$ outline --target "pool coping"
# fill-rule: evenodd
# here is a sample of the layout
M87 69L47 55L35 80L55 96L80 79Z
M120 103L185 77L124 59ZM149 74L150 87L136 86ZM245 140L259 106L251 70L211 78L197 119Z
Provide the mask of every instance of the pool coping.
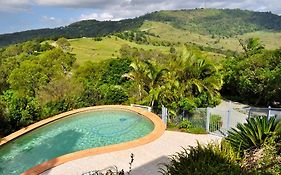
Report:
M111 145L83 150L64 155L50 160L38 165L33 167L21 174L22 175L37 175L42 173L50 169L60 165L67 162L89 156L116 151L123 150L135 147L146 144L155 140L161 136L164 132L166 128L160 117L153 113L140 108L130 106L116 105L106 105L104 106L97 106L82 108L70 111L48 118L33 124L7 136L0 140L0 146L1 146L29 132L35 129L55 121L69 116L75 114L89 111L93 110L106 109L115 109L128 110L139 114L149 119L153 123L155 127L151 133L141 138L131 141L118 144Z

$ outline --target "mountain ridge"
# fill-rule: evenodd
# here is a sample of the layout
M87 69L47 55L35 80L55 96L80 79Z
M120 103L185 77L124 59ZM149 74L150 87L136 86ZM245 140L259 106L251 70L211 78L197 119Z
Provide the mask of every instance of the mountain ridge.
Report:
M258 12L246 10L234 9L184 9L180 10L165 10L153 12L142 16L131 19L126 19L118 21L109 21L85 20L76 22L64 27L37 29L0 35L0 47L25 41L35 39L55 39L61 37L71 38L92 37L97 37L129 30L137 30L146 21L155 21L169 24L182 30L193 32L205 35L214 35L227 37L231 37L236 35L258 31L281 31L281 16L268 12Z

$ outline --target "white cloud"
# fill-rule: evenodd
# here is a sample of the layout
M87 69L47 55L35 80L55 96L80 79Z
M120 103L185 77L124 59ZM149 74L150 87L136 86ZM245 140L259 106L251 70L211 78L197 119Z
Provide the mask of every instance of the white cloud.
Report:
M105 0L107 1L101 0L64 0L34 0L38 5L55 6L59 6L75 8L103 8L109 6L115 5L121 3L129 1L127 0Z
M0 0L0 11L6 11L10 12L19 11L23 11L28 9L32 2L29 0Z
M92 9L94 13L85 14L81 15L82 18L89 19L95 18L100 19L111 19L111 20L130 17L133 17L145 14L145 13L154 11L158 10L179 9L189 8L204 7L206 3L206 8L237 8L253 10L266 11L271 11L278 14L281 14L281 1L279 0L216 0L0 0L0 11L17 10L21 10L29 7L38 5L43 6L52 6L63 7L67 8Z
M60 19L50 16L42 16L41 21L45 23L60 24L63 22L63 21L64 20Z
M103 20L101 21L106 20L110 20L114 21L122 19L123 18L116 18L113 16L114 15L107 12L102 12L104 13L98 13L82 14L79 19L80 20L88 20L90 19Z
M42 16L40 20L40 22L44 25L41 27L47 27L45 28L54 27L58 27L68 25L68 24L73 22L76 20L70 19L71 20L66 20L58 18L51 16Z

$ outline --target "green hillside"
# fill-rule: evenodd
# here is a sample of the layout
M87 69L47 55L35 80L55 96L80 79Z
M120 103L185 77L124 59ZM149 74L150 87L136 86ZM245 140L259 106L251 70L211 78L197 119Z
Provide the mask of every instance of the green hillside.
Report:
M127 30L136 29L142 25L142 19L137 18L133 19L127 19L119 21L106 21L86 20L77 22L69 25L69 26L50 29L29 30L27 31L0 35L0 47L8 45L26 41L34 39L46 40L47 39L56 39L62 37L71 38L92 37L108 35L108 34Z
M118 21L103 21L89 20L77 22L65 27L61 27L53 29L47 29L33 30L8 34L0 35L0 46L7 46L7 45L21 42L33 39L53 39L61 37L72 38L89 37L104 36L110 34L132 30L136 30L141 26L148 21L153 22L160 22L164 24L168 24L181 31L189 32L204 35L215 37L235 37L235 36L258 31L277 32L281 32L281 17L269 12L256 12L244 10L237 10L239 9L232 10L226 9L222 10L216 9L196 9L192 10L187 10L165 11L154 12L137 18Z
M192 10L186 10L164 11L156 12L146 15L145 18L147 18L151 21L167 22L177 28L186 30L202 34L207 34L223 36L230 36L242 34L261 30L280 31L281 29L281 17L273 14L269 12L255 12L246 10L232 9L226 9L222 10L218 9L196 9Z
M145 31L149 33L153 33L160 37L155 40L162 40L171 42L176 43L178 42L183 43L193 43L201 46L215 48L215 49L236 51L240 52L242 49L239 42L240 39L245 40L252 38L260 38L261 42L265 45L265 48L270 49L276 49L281 47L281 43L279 42L281 38L281 32L260 31L254 32L246 33L242 35L238 35L231 37L218 36L206 35L196 33L177 28L168 23L150 21L146 21L140 28L141 31Z
M169 47L161 46L156 46L140 44L135 44L137 43L127 41L114 36L110 36L112 37L106 37L102 38L102 41L95 41L94 38L89 38L71 39L70 42L72 49L72 53L76 55L78 64L84 63L86 61L100 62L101 61L112 58L116 58L121 55L120 54L119 52L120 48L124 45L128 45L132 47L141 48L145 50L158 50L165 53L168 53L170 48Z

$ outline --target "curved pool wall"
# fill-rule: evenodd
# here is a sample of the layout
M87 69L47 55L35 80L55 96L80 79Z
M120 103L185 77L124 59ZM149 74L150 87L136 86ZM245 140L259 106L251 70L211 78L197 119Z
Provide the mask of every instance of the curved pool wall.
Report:
M7 144L0 147L0 155L1 153L1 149L9 149L15 152L17 151L17 144L24 144L24 142L29 141L28 144L24 145L24 151L30 158L30 160L20 156L12 157L16 155L10 154L12 160L20 166L21 161L27 162L37 161L42 164L35 166L22 174L39 174L51 168L72 160L92 155L130 148L150 142L161 136L166 128L158 116L142 109L125 106L99 106L94 107L84 108L67 112L47 119L29 126L17 132L10 135L3 139L0 145ZM42 148L41 156L38 157L39 160L33 160L37 149L37 153L41 151L40 148ZM0 174L8 165L4 166L5 162L0 167ZM35 149L35 153L32 145L37 143L42 143ZM50 132L47 132L50 128L50 126L56 128ZM18 174L23 172L23 170L15 172L13 174ZM104 114L108 114L110 112L110 116L104 116ZM77 129L75 125L82 126ZM25 134L33 130L35 130L29 134ZM91 117L93 112L96 116ZM115 116L117 113L122 115ZM86 137L86 139L78 140ZM67 125L64 123L71 123ZM13 142L19 142L16 144ZM61 145L59 147L55 145ZM18 136L25 135L22 137ZM18 137L18 139L13 140Z

